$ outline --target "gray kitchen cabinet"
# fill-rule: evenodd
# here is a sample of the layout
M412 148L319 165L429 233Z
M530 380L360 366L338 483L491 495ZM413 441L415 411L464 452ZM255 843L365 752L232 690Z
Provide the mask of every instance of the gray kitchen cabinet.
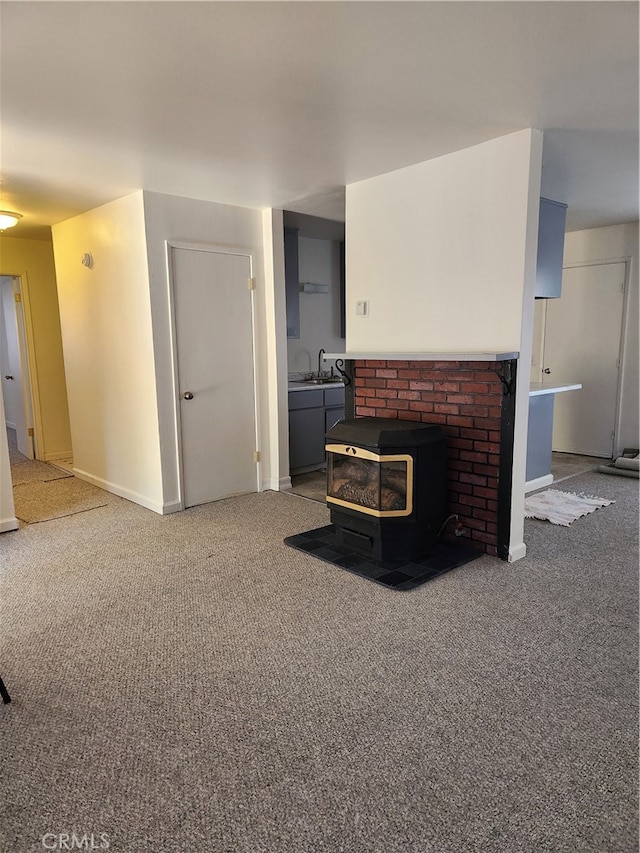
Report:
M300 339L300 317L299 274L298 241L298 229L290 226L284 226L284 263L287 333L287 338Z
M554 394L537 396L530 396L529 403L527 444L526 471L525 478L527 482L536 480L550 474L552 461L552 440L553 426Z
M325 432L339 420L344 417L344 386L333 388L321 388L289 392L289 467L292 474L301 473L325 467Z
M324 462L324 426L325 422L324 393L322 388L292 392L289 393L289 465L291 473L321 467Z
M324 464L325 453L324 448L325 416L323 407L313 408L290 411L289 416L289 437L290 471L293 472L320 467Z
M325 432L332 428L338 420L344 419L345 415L345 391L344 387L332 389L325 389L324 393L325 413Z
M557 298L561 297L564 243L567 205L545 198L540 198L536 283L535 298Z

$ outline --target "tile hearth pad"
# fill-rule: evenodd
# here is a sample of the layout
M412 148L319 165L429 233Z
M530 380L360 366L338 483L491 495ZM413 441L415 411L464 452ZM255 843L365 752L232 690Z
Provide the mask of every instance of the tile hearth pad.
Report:
M337 541L334 524L285 538L285 544L331 564L396 590L410 590L457 567L482 556L482 553L467 546L454 543L436 543L424 557L409 562L402 560L379 562L360 554L354 552Z

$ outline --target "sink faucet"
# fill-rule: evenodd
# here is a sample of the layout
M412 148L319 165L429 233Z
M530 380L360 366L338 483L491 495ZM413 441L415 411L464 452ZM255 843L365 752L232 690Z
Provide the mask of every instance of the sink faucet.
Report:
M318 356L318 374L319 378L322 375L323 371L322 363L323 361L323 357L325 353L325 351L322 347L319 351Z

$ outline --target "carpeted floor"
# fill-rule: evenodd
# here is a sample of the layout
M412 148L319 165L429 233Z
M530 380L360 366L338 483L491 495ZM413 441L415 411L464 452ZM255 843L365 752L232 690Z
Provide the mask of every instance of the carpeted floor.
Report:
M21 521L29 523L41 522L106 506L108 493L103 490L72 476L67 477L63 474L60 478L56 478L43 482L31 482L15 485L13 491L16 517Z
M162 517L111 495L104 509L24 527L0 536L2 653L0 671L14 701L0 709L2 776L0 795L0 850L4 853L34 853L62 834L105 836L113 853L541 853L635 853L638 847L637 812L637 481L591 474L575 478L571 488L617 501L565 528L534 520L526 522L528 556L511 565L485 555L403 595L287 547L283 537L328 524L326 507L290 494L246 495Z
M19 451L15 429L6 427L12 483L14 486L32 483L48 482L55 479L61 479L73 476L72 472L63 470L56 466L36 460L31 460Z
M24 461L11 462L11 476L14 487L20 485L36 483L48 482L59 479L64 479L72 477L72 474L61 470L51 465L35 460L27 460L25 457Z
M110 501L109 493L88 483L75 478L71 469L71 460L64 460L64 467L28 459L18 449L15 429L7 428L9 455L16 518L23 523L37 523L86 511L103 507Z

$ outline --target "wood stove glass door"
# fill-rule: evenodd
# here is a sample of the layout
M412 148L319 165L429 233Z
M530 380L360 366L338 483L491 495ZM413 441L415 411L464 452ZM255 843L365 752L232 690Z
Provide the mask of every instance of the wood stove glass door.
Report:
M379 455L361 448L339 445L328 445L326 449L328 454L328 470L327 501L331 504L347 507L364 513L381 517L406 516L412 513L413 471L413 458L408 455Z

